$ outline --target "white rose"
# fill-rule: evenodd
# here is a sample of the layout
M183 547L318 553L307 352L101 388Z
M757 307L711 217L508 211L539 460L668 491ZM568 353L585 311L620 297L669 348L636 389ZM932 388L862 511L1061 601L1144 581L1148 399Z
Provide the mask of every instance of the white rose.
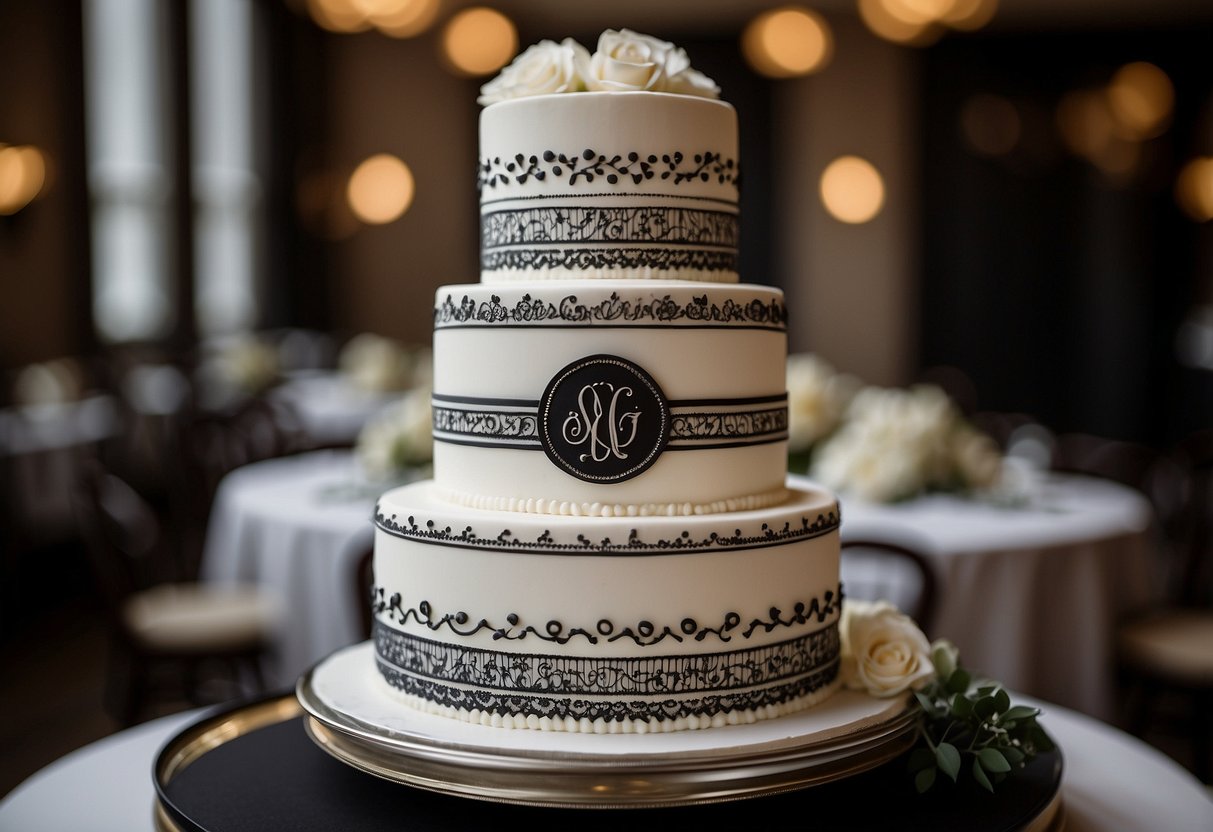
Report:
M670 78L690 69L689 60L684 51L670 43L651 36L624 29L603 31L599 39L596 52L582 63L580 73L588 90L602 91L667 90ZM684 84L688 81L684 79L678 83Z
M915 622L887 601L870 602L848 599L844 603L840 627L843 683L849 688L863 690L876 697L889 697L923 686L935 673L932 657L932 646Z
M495 78L483 86L477 103L484 105L515 98L547 94L580 91L584 86L579 69L590 61L585 48L570 37L559 43L549 40L543 40L529 47L522 53Z
M720 88L712 79L695 69L688 68L669 77L666 86L666 91L715 99L720 96Z

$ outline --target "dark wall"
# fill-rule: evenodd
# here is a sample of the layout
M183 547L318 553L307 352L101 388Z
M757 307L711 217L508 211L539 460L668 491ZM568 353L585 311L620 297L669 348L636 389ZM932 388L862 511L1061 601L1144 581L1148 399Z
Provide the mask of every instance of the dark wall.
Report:
M1201 273L1210 234L1179 211L1172 188L1181 163L1193 155L1213 151L1201 135L1213 85L1207 57L1213 29L1193 27L1180 30L1063 34L991 34L948 40L925 52L923 61L924 151L922 163L924 237L921 358L924 368L942 364L959 368L972 379L981 410L1028 412L1058 431L1079 431L1163 445L1213 421L1210 399L1213 374L1182 368L1176 358L1175 335L1194 303L1202 302L1213 275ZM1121 65L1147 60L1167 72L1175 87L1175 113L1169 130L1139 146L1139 166L1129 175L1110 175L1069 152L1057 129L1056 108L1067 91L1105 83ZM1022 139L1007 156L983 156L968 147L957 124L966 102L979 93L992 93L1013 102L1020 116Z

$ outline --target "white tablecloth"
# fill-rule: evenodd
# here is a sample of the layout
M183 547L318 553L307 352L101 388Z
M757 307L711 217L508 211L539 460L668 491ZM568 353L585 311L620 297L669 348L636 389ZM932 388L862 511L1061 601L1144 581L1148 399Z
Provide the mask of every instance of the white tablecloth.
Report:
M357 386L343 373L331 371L308 371L295 373L272 391L271 397L290 407L307 435L316 445L327 446L353 445L362 429L369 420L400 399L403 394L398 391L373 391Z
M1016 697L1044 708L1041 723L1057 741L1063 756L1062 797L1066 818L1066 832L1207 832L1213 828L1213 800L1205 787L1172 760L1123 732L1061 707ZM30 777L0 802L0 830L7 832L139 832L153 829L152 812L155 799L152 765L160 747L199 715L197 711L156 720L96 742L68 755Z
M1116 617L1157 597L1158 571L1150 504L1140 493L1110 481L1084 477L1052 475L1043 480L1032 501L1023 507L1003 507L947 495L933 495L894 505L872 504L849 498L841 499L843 539L886 539L916 547L928 557L938 582L937 614L930 636L948 638L959 647L964 664L1015 689L1111 722L1116 715L1112 648Z
M201 565L201 580L223 583L252 582L277 595L287 613L266 680L274 686L292 686L300 674L332 652L361 639L354 573L357 559L373 540L372 515L377 496L388 487L367 482L359 471L351 451L323 450L255 463L233 471L219 485L207 533Z

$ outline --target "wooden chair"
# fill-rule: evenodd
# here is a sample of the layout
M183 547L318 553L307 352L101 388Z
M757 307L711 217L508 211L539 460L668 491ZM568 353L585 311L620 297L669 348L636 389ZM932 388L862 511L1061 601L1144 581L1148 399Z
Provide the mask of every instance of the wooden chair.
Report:
M1193 772L1206 784L1213 783L1213 430L1192 435L1177 448L1176 457L1187 474L1184 503L1169 529L1173 538L1169 553L1175 557L1168 579L1168 591L1162 603L1128 617L1118 625L1116 644L1119 676L1125 694L1124 727L1139 737L1154 729L1169 730L1189 741ZM1167 713L1166 702L1187 706Z
M888 600L913 619L929 638L937 610L937 579L929 562L921 552L909 546L884 540L844 538L841 545L843 586L845 597L870 601Z
M132 486L94 461L87 464L72 500L112 637L112 653L107 705L123 725L135 724L145 716L157 695L169 693L192 704L204 704L204 671L219 671L216 680L230 683L230 694L210 698L215 701L263 692L261 662L269 654L279 612L276 604L254 588L161 581L156 573L163 560L165 539L154 511ZM172 687L156 684L164 678L164 671L172 671Z

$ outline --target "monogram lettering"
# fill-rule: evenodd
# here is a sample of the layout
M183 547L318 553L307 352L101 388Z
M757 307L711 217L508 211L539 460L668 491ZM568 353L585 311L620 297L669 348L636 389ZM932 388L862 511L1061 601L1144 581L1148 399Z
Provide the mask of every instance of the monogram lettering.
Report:
M570 411L562 425L562 436L569 445L577 446L589 443L589 451L579 455L579 461L602 462L611 457L622 460L629 457L623 450L634 441L641 412L637 410L620 413L620 397L633 397L631 386L617 387L609 382L598 382L583 386L577 397L578 411ZM604 407L604 397L608 400Z
M654 463L665 447L670 435L671 420L668 402L655 381L639 366L619 356L599 355L582 359L566 367L551 380L540 402L539 434L545 451L552 462L571 475L589 481L604 483L618 482L638 475Z

